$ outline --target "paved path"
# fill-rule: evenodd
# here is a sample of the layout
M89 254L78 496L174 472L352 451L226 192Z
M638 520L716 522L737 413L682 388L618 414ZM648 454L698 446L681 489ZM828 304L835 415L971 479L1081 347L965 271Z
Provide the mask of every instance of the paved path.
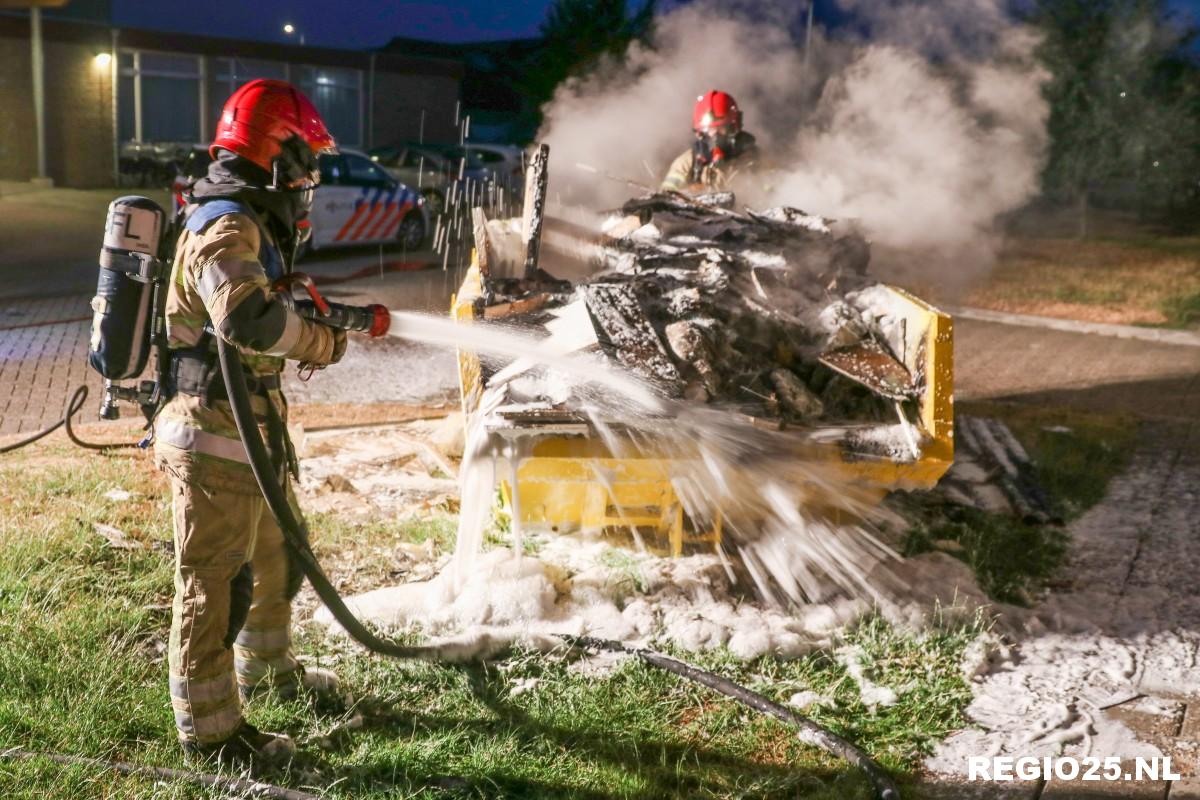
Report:
M90 389L89 399L82 413L84 419L93 418L98 408L103 381L86 363L90 323L78 320L90 314L87 295L80 294L21 301L0 300L0 435L40 430L60 417L69 395L78 385L87 384Z
M1161 343L1200 347L1200 333L1194 331L1127 325L1088 322L1043 316L1020 314L968 307L943 307L956 319L966 319L1058 331L1096 334L1110 337L1132 339Z
M91 392L80 420L94 421L104 381L86 365L90 324L90 293L74 293L60 296L0 300L0 436L38 431L60 418L68 396L78 385L87 383ZM441 402L457 394L457 370L450 354L393 340L373 341L355 335L345 362L337 368L319 372L307 383L298 382L289 369L289 394L294 402L388 402L411 403ZM454 273L433 269L390 273L332 285L326 293L332 299L350 303L382 302L390 308L443 313L456 286ZM342 254L342 258L327 258L303 264L315 274L338 275L357 271L376 256ZM122 408L122 413L135 414L133 408Z
M147 189L72 190L58 188L0 197L0 298L58 295L94 291L96 279L96 260L100 249L109 202L116 197L126 194L148 195L166 209L170 208L167 191Z
M1072 524L1068 587L1049 596L1020 623L1027 629L1010 654L995 661L977 688L967 715L980 727L951 736L930 766L950 775L942 786L925 789L923 796L1041 798L1117 797L1200 800L1200 667L1200 581L1200 421L1187 424L1143 422L1140 446L1128 471L1113 482L1105 499ZM1133 756L1171 756L1173 770L1183 775L1183 781L1078 782L1046 781L969 785L953 779L966 774L964 755L1043 756L1061 752L1071 756L1122 757L1128 770Z
M1151 418L1186 421L1200 417L1200 348L1090 334L1043 329L972 320L955 320L956 399L1010 399L1104 411L1127 411Z

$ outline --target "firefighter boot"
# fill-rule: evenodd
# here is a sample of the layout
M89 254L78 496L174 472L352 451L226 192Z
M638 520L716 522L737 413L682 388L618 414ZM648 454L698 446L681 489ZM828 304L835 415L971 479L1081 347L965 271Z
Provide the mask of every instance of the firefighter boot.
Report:
M243 722L240 728L225 740L212 743L201 743L191 740L181 742L187 756L198 760L214 762L223 766L280 766L290 761L296 750L295 742L286 735L261 732L247 722Z

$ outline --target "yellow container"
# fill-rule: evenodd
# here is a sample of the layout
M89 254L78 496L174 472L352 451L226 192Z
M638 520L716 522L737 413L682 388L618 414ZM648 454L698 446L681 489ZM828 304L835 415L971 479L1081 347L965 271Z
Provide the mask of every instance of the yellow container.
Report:
M533 427L524 439L528 455L521 460L516 480L521 521L524 526L559 531L635 528L666 542L671 555L680 555L685 545L720 542L720 520L712 530L691 531L672 486L670 461L652 456L615 458L599 437L582 435L559 428L540 433ZM920 458L899 461L851 452L838 443L814 444L796 456L834 463L850 481L882 497L890 490L929 488L944 474L953 461L953 342L951 317L898 288L888 287L890 313L905 320L905 365L911 374L923 376L919 404ZM458 356L462 408L469 424L483 393L479 358L475 353L459 349ZM473 264L452 303L452 316L462 324L471 324L481 313L482 284L478 266ZM501 484L502 510L511 514L512 487L507 479Z

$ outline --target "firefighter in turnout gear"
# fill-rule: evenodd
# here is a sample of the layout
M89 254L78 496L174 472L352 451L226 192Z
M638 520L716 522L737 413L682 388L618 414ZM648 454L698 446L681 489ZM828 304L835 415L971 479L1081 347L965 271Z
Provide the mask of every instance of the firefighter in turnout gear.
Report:
M752 165L756 151L755 138L742 129L742 113L733 97L725 92L714 90L698 97L693 112L693 129L695 137L692 147L674 160L660 188L694 194L700 194L727 190L730 180L738 171Z
M289 757L294 747L288 737L258 732L243 718L241 701L269 688L286 696L306 688L336 691L336 677L322 671L305 671L290 650L291 601L303 577L290 561L283 537L257 486L237 432L215 352L217 335L238 348L251 393L251 404L279 474L290 484L298 466L286 430L287 408L279 377L287 359L318 367L338 362L346 347L346 333L302 318L271 292L273 282L288 274L318 179L317 156L337 150L316 108L295 87L281 81L257 80L240 87L225 104L211 149L214 159L205 178L197 181L183 215L165 308L171 359L170 398L156 419L155 459L171 480L176 568L169 656L169 687L179 738L187 753L231 762Z

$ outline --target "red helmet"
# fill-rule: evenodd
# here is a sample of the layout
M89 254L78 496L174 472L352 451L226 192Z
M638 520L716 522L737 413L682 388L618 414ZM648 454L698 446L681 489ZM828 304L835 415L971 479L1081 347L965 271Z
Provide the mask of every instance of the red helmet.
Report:
M693 129L698 134L717 134L734 135L742 130L742 113L733 97L723 91L711 90L697 98L693 115Z
M286 81L259 79L245 84L236 90L224 106L210 151L215 159L217 148L226 149L252 162L273 175L278 175L276 161L285 152L285 145L296 137L306 145L314 158L305 159L315 164L315 156L328 152L336 152L336 144L316 108L302 92Z

